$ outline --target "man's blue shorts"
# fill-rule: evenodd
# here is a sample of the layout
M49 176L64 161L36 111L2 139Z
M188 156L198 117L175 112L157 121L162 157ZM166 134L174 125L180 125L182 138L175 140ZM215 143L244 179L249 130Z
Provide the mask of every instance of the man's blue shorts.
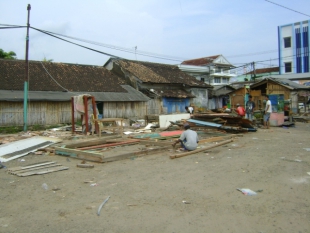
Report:
M264 117L263 117L265 122L269 121L270 117L270 113L268 112L266 113L265 113Z

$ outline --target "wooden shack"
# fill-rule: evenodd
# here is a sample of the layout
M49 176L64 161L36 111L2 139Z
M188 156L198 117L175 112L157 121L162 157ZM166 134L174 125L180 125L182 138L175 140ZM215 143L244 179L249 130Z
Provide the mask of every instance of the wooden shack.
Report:
M71 122L71 106L70 101L72 96L87 94L94 96L99 113L104 118L139 118L143 119L146 113L146 104L149 98L142 93L128 85L117 75L100 66L57 63L50 62L29 61L29 88L27 100L28 104L28 125L51 125ZM25 61L19 60L0 60L0 126L7 126L24 125L24 102Z

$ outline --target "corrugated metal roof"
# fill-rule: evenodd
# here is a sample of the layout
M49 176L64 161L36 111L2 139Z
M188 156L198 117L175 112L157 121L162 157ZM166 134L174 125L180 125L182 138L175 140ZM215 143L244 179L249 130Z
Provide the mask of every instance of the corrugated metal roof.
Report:
M70 101L72 96L84 94L89 94L95 97L95 101L112 102L122 102L133 101L137 102L142 101L148 101L149 99L147 96L128 85L120 85L128 92L121 92L123 93L117 92L68 92L46 91L29 91L29 100L32 101ZM24 100L24 91L16 91L0 90L0 101L15 101L20 102Z
M262 84L263 83L268 82L268 80L272 81L286 87L286 88L290 89L294 90L292 89L310 90L310 87L305 86L289 80L284 78L264 78L264 79L256 83L251 85L251 89L252 87L256 87Z

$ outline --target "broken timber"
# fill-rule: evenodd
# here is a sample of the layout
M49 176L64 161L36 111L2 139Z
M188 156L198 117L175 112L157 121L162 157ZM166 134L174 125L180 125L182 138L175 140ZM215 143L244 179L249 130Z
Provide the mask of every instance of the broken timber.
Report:
M22 166L10 168L8 170L9 173L12 174L23 177L26 176L34 175L38 175L45 174L58 171L65 170L69 169L69 168L55 162L45 162L37 164L26 166L22 167Z
M86 151L84 151L77 149L65 148L59 147L55 147L55 154L60 155L66 156L79 159L96 162L102 162L100 163L109 162L130 158L134 156L139 156L152 154L167 150L167 149L171 149L171 144L166 144L168 143L150 141L146 140L147 141L141 141L140 143L145 145L162 146L159 148L150 148L145 150L132 152L127 153L109 157L106 157L105 159L104 155L98 153Z
M213 145L211 145L207 147L199 149L193 150L194 151L185 152L181 154L177 154L173 155L170 156L170 159L173 159L186 156L189 155L197 153L208 150L209 149L223 145L229 143L233 141L233 139L228 139L230 140L226 140Z

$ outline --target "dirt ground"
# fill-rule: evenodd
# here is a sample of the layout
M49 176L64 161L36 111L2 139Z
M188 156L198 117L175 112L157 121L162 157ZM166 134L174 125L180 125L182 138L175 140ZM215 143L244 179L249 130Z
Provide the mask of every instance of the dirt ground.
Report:
M22 163L19 158L4 164L8 167L12 167L46 161L56 161L70 168L68 170L42 175L19 177L7 173L7 169L0 169L0 232L10 233L29 232L33 233L80 232L236 232L310 232L310 160L310 152L303 148L310 148L310 124L296 122L296 127L285 128L277 127L269 129L260 129L237 138L232 143L203 152L176 159L169 159L171 151L102 164L94 162L94 169L76 167L80 160L60 156L36 155L25 155ZM247 188L258 192L255 196L244 195L236 188ZM103 207L99 217L97 213L98 207L109 195L110 198ZM92 179L96 185L91 187L91 183L83 183ZM41 188L44 183L48 184L48 189Z

